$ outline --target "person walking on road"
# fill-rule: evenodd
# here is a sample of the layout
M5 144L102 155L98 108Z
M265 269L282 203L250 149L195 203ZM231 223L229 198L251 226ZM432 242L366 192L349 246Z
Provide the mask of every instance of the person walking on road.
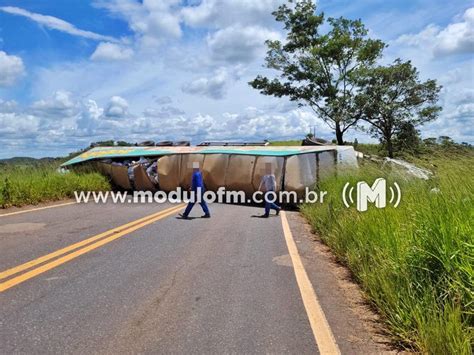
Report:
M271 209L275 209L277 216L282 208L270 201L270 196L271 198L272 192L276 192L276 179L273 173L272 168L272 163L265 163L265 174L262 178L259 186L259 190L264 192L265 209L265 213L261 216L268 219ZM264 190L261 189L264 188Z
M210 218L210 212L208 207L206 203L203 198L203 195L205 191L202 175L199 166L199 162L193 162L193 172L191 184L191 191L194 193L186 208L183 214L180 214L181 218L188 219L190 213L196 202L199 202L203 210L204 214L201 218Z

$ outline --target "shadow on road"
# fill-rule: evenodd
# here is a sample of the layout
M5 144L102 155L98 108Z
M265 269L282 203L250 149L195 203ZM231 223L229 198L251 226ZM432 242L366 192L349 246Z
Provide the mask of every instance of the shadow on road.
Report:
M180 216L175 217L176 219L188 221L195 219L201 219L201 217L187 217L187 218Z

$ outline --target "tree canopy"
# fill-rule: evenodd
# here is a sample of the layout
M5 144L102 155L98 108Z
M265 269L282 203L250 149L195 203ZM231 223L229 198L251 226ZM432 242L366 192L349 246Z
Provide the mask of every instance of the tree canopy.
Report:
M436 119L442 107L436 105L441 87L433 80L420 81L417 69L408 61L404 62L398 59L391 65L364 69L358 79L359 91L356 98L357 105L362 111L361 119L369 124L369 131L375 137L379 138L386 148L388 155L394 157L393 137L409 124L414 127Z
M360 75L370 68L381 55L385 45L382 41L368 38L368 31L360 20L351 20L343 18L328 18L327 22L330 28L328 32L322 34L321 27L325 22L323 13L317 14L315 4L312 0L291 1L287 4L282 5L273 14L276 20L283 23L287 33L285 43L275 40L266 42L268 49L266 60L266 67L277 70L280 76L274 78L268 78L260 75L248 84L264 94L279 97L285 96L292 100L309 107L334 130L338 144L344 144L343 134L357 123L361 116L362 111L355 100Z

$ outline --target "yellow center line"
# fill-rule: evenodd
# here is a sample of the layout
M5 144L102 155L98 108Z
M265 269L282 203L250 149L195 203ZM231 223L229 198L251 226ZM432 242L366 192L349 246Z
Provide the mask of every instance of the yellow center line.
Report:
M184 204L180 204L179 206L175 206L166 210L162 211L153 218L146 218L142 223L134 224L130 227L98 241L68 254L15 277L0 284L0 292L2 292L25 281L41 274L56 267L74 259L88 252L98 248L130 233L171 215L183 208Z
M57 257L93 242L111 234L119 232L134 225L155 217L162 214L167 212L171 208L144 217L133 221L110 230L104 232L68 246L38 258L17 266L4 271L0 273L0 280L8 277L25 270Z
M292 235L285 212L280 212L283 230L287 246L293 265L294 272L301 295L309 320L320 354L341 354L334 337L312 285L309 279L300 256L295 242Z
M75 202L70 202L64 203L41 207L25 210L13 212L2 214L0 214L0 218L3 217L9 216L26 213L37 211L54 208L59 207L76 204L77 202L73 201Z

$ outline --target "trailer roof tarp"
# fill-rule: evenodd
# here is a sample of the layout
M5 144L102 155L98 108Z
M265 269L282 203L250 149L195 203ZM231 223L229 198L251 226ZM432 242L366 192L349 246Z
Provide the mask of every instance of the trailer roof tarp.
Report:
M288 156L326 151L340 150L346 147L331 146L271 146L263 147L259 146L253 147L192 147L97 147L89 150L73 158L62 164L62 166L68 166L88 161L104 159L125 158L129 159L143 157L171 155L174 154L236 154L260 156Z

